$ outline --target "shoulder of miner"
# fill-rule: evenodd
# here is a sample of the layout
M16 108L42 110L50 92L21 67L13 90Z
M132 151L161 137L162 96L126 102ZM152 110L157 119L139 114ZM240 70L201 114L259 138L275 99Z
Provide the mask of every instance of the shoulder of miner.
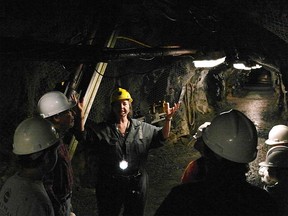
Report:
M197 212L196 208L199 200L199 192L193 190L194 185L203 184L201 183L187 183L185 184L184 184L173 187L167 195L159 206L155 213L155 216L170 215L202 215L200 214L192 214ZM190 201L196 205L194 208L193 205L187 204L191 202ZM191 197L190 195L190 191L193 191L193 195Z
M56 163L56 167L62 160L67 161L64 163L69 163L70 165L69 148L69 143L71 140L71 138L72 136L68 134L67 133L64 137L60 138L59 143L59 147L57 148L58 158L57 162Z
M253 198L249 202L253 203L254 206L259 205L263 207L259 209L263 210L262 211L263 215L273 215L278 216L283 214L280 213L284 210L280 208L279 207L279 200L274 197L269 193L263 189L258 187L259 186L251 185L250 183L251 188L255 189L254 190L254 192L249 194L249 197ZM248 190L251 191L252 191L252 189ZM253 202L254 200L254 204Z
M188 183L173 187L158 208L155 215L259 215L257 216L279 215L279 212L275 202L271 198L268 193L261 189L246 183L237 186L236 190L234 190L229 187L220 187L220 188L213 186L210 182L204 181L199 181L201 182ZM210 197L213 193L217 198L216 200ZM204 204L207 208L202 208Z
M165 140L164 136L163 138L162 127L158 127L154 125L135 119L131 119L132 121L132 125L134 128L134 130L138 132L139 138L140 139L147 141L151 144L150 147L150 148L154 148L159 147L163 145L165 141Z

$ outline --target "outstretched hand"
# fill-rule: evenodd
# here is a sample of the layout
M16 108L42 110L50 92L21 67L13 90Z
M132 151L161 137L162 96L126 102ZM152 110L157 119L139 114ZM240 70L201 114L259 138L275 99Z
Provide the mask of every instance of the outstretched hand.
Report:
M72 96L71 94L71 99L77 104L74 108L73 111L74 109L75 115L75 127L80 129L80 131L84 131L84 123L85 125L84 120L84 98L80 98L80 100L74 93Z
M79 99L75 94L71 95L72 102L73 101L77 104L74 109L74 110L76 113L76 117L82 119L84 116L84 98L80 98L80 99Z
M79 110L83 110L83 106L84 98L79 98L76 94L72 94L71 96L71 100L76 103L77 103L77 108L78 106Z
M169 137L171 122L172 117L179 108L180 106L180 102L176 103L174 103L174 106L170 108L169 103L165 103L164 106L164 112L166 113L165 122L165 123L162 130L163 137L166 139Z
M170 108L170 107L169 103L166 103L164 107L164 110L166 114L166 118L172 118L172 117L175 113L180 107L181 103L179 101L178 103L174 103L174 106Z

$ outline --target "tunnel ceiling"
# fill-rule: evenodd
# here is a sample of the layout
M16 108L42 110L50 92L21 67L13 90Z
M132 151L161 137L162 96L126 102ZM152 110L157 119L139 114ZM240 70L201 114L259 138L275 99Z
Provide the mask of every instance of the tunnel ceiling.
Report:
M225 50L228 61L238 55L246 57L248 56L257 61L281 68L286 68L288 35L288 7L285 0L192 0L184 0L180 1L172 0L134 0L114 1L110 0L94 1L89 0L79 1L74 0L60 1L43 1L29 0L24 3L18 0L10 0L1 5L0 16L0 22L2 47L1 57L21 58L32 52L31 59L39 59L39 52L43 55L43 59L47 58L43 53L50 51L46 48L56 46L51 52L57 56L56 50L62 48L58 44L75 45L92 45L97 48L94 55L102 55L101 50L113 31L117 29L119 36L116 47L121 49L143 47L177 47L197 50L204 54L212 51ZM91 50L81 50L86 55L93 55ZM39 44L31 41L49 42L49 44ZM70 53L74 53L71 48Z

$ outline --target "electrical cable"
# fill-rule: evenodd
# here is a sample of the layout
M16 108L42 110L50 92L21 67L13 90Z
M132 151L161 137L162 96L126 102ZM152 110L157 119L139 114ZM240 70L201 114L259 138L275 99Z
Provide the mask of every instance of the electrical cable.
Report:
M152 48L152 46L145 44L137 40L124 36L117 36L117 39L122 39L130 41L140 45L144 47L151 48Z
M144 72L140 73L134 72L136 73L131 72L127 73L117 76L109 76L101 74L97 69L94 69L95 72L104 78L108 78L115 79L127 76L131 74L142 75L143 75L155 72L159 70L161 70L159 71L163 70L163 68L159 68L161 69L157 68L159 69Z

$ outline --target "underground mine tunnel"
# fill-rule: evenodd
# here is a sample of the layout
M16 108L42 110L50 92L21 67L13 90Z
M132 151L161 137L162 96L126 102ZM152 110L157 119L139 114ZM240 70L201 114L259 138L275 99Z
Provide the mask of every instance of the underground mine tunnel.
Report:
M16 0L10 0L0 6L1 44L0 55L1 98L0 161L1 186L15 171L16 167L12 151L13 135L18 124L26 118L36 115L37 102L44 93L53 90L58 90L69 96L76 92L84 100L85 122L93 121L102 122L110 111L110 95L115 87L122 87L128 90L133 98L133 117L157 126L163 126L165 115L163 111L163 102L173 104L181 101L181 106L171 122L171 134L165 146L150 152L147 162L150 184L146 215L152 215L172 186L179 184L182 172L190 161L199 157L199 153L193 148L192 136L203 122L209 121L220 112L234 108L244 112L256 125L259 138L259 147L258 158L252 165L247 180L259 186L258 162L264 158L267 150L263 144L274 124L287 124L287 64L288 60L287 33L288 10L285 1L278 0L250 1L237 0L229 1L208 0L178 1L163 0L147 1L80 1L28 1L23 4ZM95 215L95 192L90 182L91 177L85 168L85 151L72 136L68 143L75 175L72 204L76 215Z

